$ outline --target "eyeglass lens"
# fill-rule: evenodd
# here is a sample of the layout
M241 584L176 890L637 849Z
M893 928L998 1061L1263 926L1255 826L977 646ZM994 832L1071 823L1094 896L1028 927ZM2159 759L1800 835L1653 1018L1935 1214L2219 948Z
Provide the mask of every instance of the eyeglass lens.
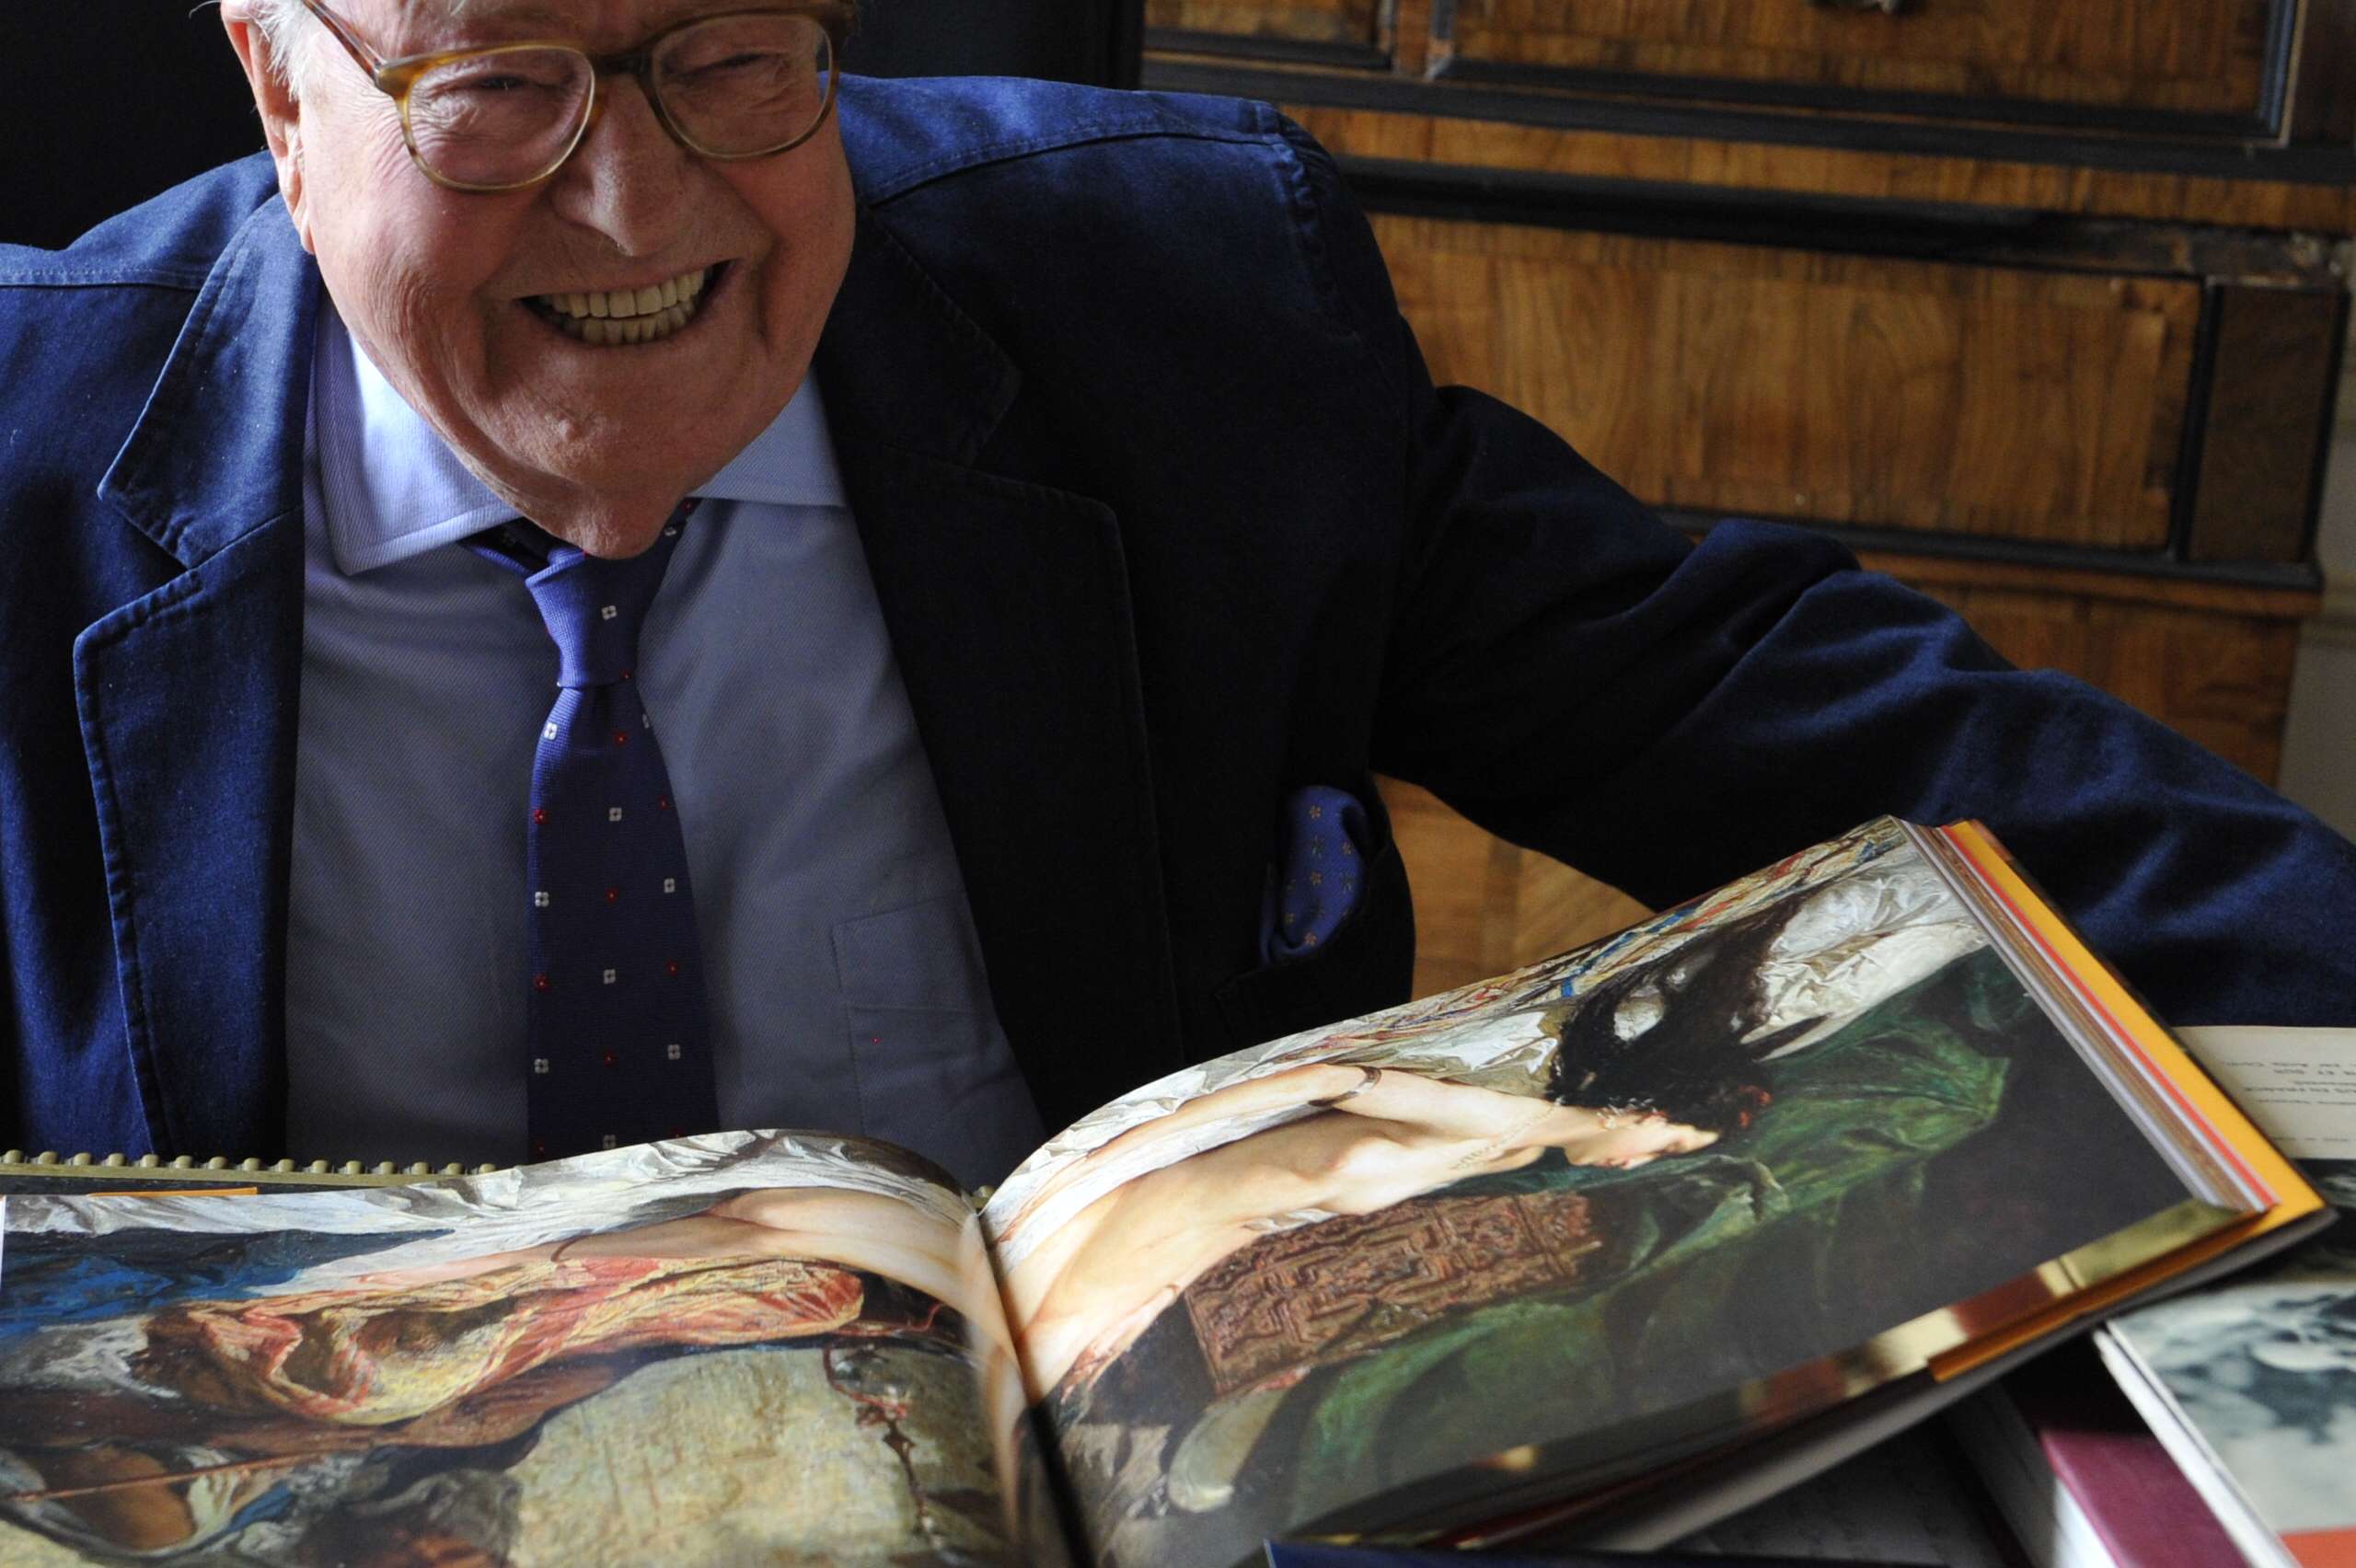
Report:
M586 55L569 48L522 46L481 51L442 63L424 73L410 86L405 109L409 140L418 160L436 177L461 185L493 188L525 183L548 172L566 155L579 134L593 97L595 70ZM712 18L666 36L653 59L651 75L659 105L679 134L700 152L721 156L755 156L791 144L814 129L826 104L834 65L829 38L819 23L805 15L756 14Z

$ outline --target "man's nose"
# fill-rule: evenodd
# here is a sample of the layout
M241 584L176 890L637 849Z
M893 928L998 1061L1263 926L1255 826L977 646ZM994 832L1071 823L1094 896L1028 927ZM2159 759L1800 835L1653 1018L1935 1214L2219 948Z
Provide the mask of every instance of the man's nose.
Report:
M677 212L689 184L691 155L668 133L638 81L621 75L599 84L600 110L571 157L552 179L551 198L561 215L604 235L625 255L653 255L677 238Z

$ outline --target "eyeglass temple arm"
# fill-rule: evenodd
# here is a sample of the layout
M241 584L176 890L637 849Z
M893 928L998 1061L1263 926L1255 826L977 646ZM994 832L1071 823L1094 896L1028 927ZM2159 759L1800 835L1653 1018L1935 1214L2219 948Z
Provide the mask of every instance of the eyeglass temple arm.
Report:
M303 4L373 79L379 77L386 62L356 36L346 23L318 0L301 0Z

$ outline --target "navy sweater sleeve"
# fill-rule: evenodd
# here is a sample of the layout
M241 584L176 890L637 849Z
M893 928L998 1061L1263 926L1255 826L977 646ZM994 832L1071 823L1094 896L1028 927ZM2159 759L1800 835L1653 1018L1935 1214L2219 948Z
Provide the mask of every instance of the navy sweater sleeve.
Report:
M1478 392L1433 386L1395 306L1369 229L1311 147L1333 265L1369 334L1391 337L1412 517L1376 732L1376 765L1431 789L1492 832L1551 854L1657 906L1682 899L1887 812L1927 824L1982 818L2102 953L2171 1021L2325 1025L2356 1023L2356 847L2252 778L2171 730L2067 675L2014 669L1943 605L1858 564L1838 544L1797 527L1732 521L1693 546L1536 422Z

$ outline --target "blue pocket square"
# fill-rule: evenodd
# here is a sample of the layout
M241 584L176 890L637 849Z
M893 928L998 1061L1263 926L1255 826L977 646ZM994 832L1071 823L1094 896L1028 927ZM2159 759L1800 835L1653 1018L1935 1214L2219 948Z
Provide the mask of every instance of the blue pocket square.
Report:
M1261 946L1263 962L1271 964L1308 956L1333 935L1357 903L1363 880L1367 823L1364 806L1348 791L1323 786L1309 786L1294 790L1285 801L1279 824L1277 851L1264 905Z

